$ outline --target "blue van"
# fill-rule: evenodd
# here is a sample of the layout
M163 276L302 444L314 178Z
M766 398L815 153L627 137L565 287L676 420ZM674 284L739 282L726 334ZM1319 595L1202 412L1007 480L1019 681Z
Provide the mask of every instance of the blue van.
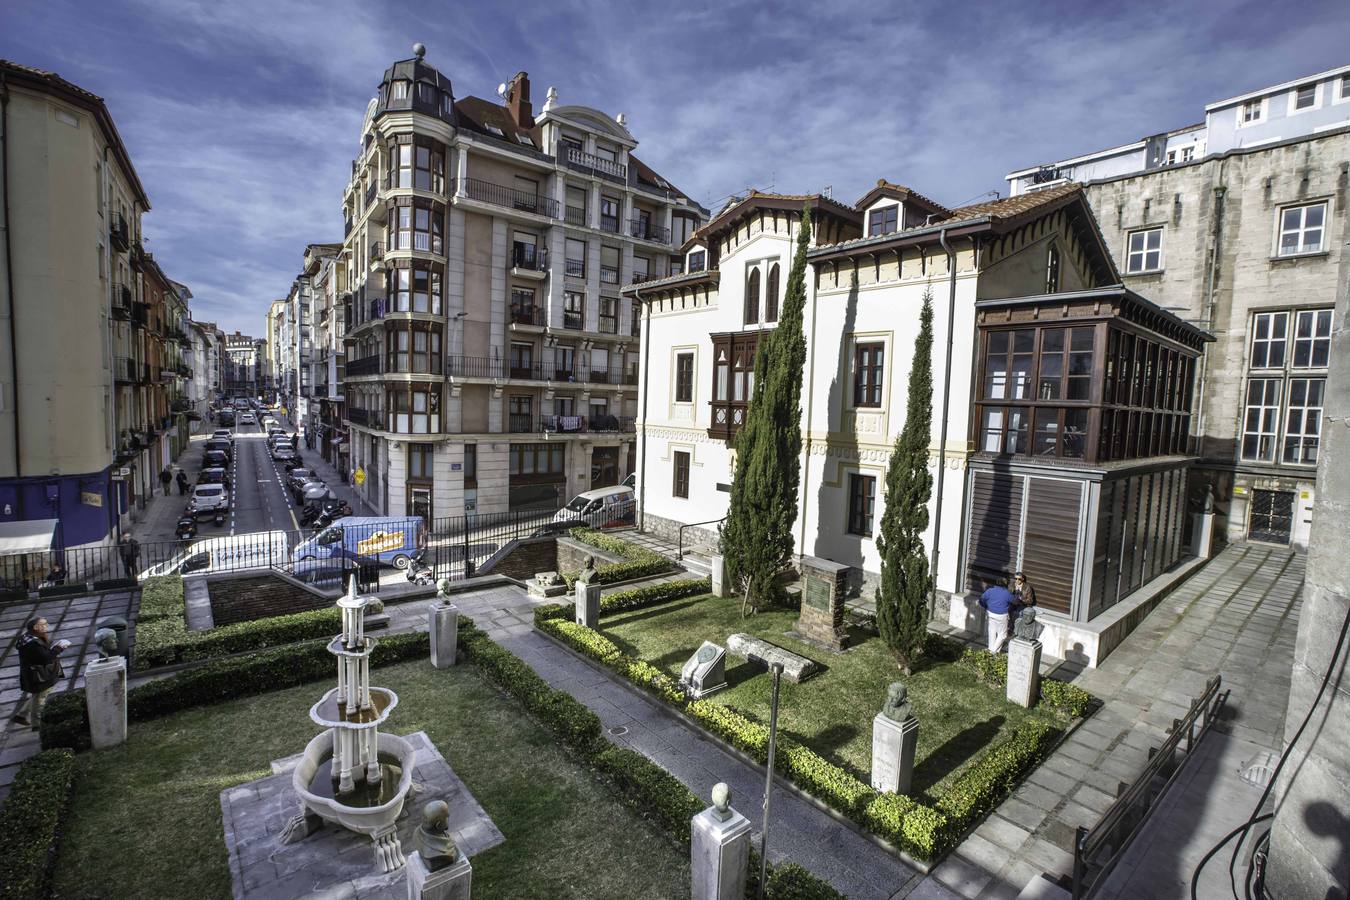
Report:
M425 550L427 538L426 526L422 517L359 517L349 516L338 520L309 539L298 544L293 552L293 562L329 559L375 560L399 569L406 569L411 559L419 559Z

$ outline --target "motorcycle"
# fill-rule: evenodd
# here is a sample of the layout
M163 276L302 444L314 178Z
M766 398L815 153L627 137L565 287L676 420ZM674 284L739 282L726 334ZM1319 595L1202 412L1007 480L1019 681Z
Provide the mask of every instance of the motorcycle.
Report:
M227 517L226 511L218 508L213 515L213 523L217 526L222 526L225 524Z
M327 527L337 520L352 515L352 510L349 504L344 501L338 505L325 509L319 513L313 523L314 527L318 529L322 529Z
M176 536L179 540L186 541L194 540L197 534L197 523L195 514L188 512L178 520L176 528Z
M430 586L435 584L435 575L432 569L419 560L413 559L409 563L405 576L408 582L421 586Z

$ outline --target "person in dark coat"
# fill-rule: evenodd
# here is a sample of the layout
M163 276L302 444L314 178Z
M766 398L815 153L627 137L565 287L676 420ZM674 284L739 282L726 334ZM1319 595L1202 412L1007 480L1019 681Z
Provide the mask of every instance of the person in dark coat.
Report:
M173 480L173 476L169 467L165 466L159 475L159 479L161 482L163 495L167 497L170 493L170 487Z
M36 617L27 622L18 643L20 662L19 680L21 689L25 695L21 700L14 721L21 726L39 727L42 708L51 689L64 674L58 657L70 642L63 641L52 643L46 618ZM28 715L23 714L25 702L28 706Z
M130 535L123 535L119 547L119 553L124 567L126 578L133 579L137 578L137 566L140 554L139 543Z
M1026 579L1023 572L1015 573L1012 585L1012 591L1015 602L1015 609L1019 616L1022 609L1034 607L1037 605L1036 598L1036 592Z
M177 474L177 483L180 496L188 494L189 480L184 470L180 469Z

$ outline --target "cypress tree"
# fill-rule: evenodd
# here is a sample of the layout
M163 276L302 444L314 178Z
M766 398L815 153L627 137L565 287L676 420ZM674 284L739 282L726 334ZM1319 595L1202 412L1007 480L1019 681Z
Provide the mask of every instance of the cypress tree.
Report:
M925 293L909 378L906 418L902 432L896 439L887 469L884 510L877 543L881 554L881 583L876 595L879 634L907 676L921 652L926 634L927 600L930 587L929 563L923 537L929 521L928 505L933 479L928 470L928 448L931 442L933 313L931 291Z
M803 321L806 296L806 256L811 234L809 207L804 207L794 256L776 329L764 332L755 355L753 389L744 425L735 440L736 458L729 510L720 538L726 577L747 592L752 605L757 609L781 599L782 591L776 576L790 561L794 548L792 527L796 517L800 474L801 432L801 393L806 357Z

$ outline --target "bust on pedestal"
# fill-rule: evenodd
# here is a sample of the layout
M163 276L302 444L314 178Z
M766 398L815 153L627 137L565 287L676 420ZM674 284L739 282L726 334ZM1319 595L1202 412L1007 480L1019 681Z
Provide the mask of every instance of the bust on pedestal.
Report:
M746 817L730 807L730 790L725 783L718 783L712 790L713 805L693 817L691 824L691 900L741 900L745 896L752 826Z
M414 834L417 850L409 856L407 863L408 900L470 900L471 866L467 858L461 854L449 832L449 807L445 801L433 801L424 805L421 824Z
M451 583L448 579L444 579L439 584L438 597L428 608L430 647L430 656L433 667L442 668L453 666L456 660L457 642L458 609L450 601L448 594Z
M92 745L96 750L124 743L127 736L127 697L126 658L115 654L118 647L118 636L112 628L100 628L94 638L101 657L85 667L85 691Z
M871 784L874 789L901 794L908 793L911 785L917 742L918 720L912 713L905 684L898 681L889 685L883 710L874 717L871 776Z
M1009 701L1028 708L1035 705L1039 698L1039 665L1042 653L1042 643L1037 639L1041 628L1036 621L1036 612L1034 608L1027 608L1022 611L1014 625L1014 636L1008 646L1008 655L1006 696Z
M589 628L595 628L598 624L601 590L599 583L593 583L598 574L594 562L594 556L588 555L585 560L585 566L576 578L575 587L575 614L577 623Z

